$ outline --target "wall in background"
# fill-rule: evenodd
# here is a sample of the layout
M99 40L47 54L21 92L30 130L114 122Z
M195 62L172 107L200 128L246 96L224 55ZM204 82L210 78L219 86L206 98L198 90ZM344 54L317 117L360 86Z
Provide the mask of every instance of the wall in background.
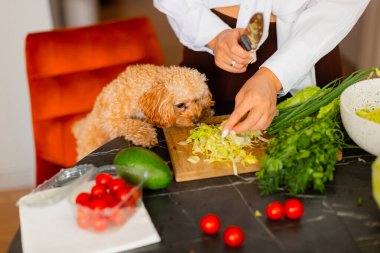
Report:
M99 0L50 0L50 3L53 21L54 27L57 28L86 25L91 24L98 22L99 4Z
M11 1L0 1L0 32L1 36L0 45L0 141L0 189L18 188L34 186L35 179L34 172L34 149L30 113L29 95L27 85L24 56L24 42L27 32L51 29L52 25L48 0L13 0Z
M364 13L358 22L346 38L342 42L340 47L342 56L344 70L347 74L357 70L376 66L380 68L380 27L379 29L380 21L380 0L372 0Z
M139 16L147 16L151 20L156 31L163 51L166 65L175 65L179 64L182 58L182 46L170 26L165 15L154 8L152 0L144 0L140 1L130 0L100 0L101 5L99 11L99 17L100 21L105 21L117 19L129 18Z

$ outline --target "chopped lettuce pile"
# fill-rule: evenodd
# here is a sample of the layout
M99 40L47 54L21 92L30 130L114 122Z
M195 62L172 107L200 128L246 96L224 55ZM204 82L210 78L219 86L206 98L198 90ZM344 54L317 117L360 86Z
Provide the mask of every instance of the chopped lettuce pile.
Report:
M186 141L187 144L193 143L192 152L194 156L189 157L188 161L195 163L200 160L197 155L203 155L206 157L205 161L210 163L215 162L231 162L235 175L237 175L237 163L240 163L245 166L250 164L254 164L258 163L258 159L254 155L247 151L248 148L252 148L255 143L259 142L259 140L264 141L267 140L260 135L262 135L261 131L252 131L236 134L230 134L223 138L222 137L222 131L225 121L218 125L209 125L202 123L190 131L190 134Z

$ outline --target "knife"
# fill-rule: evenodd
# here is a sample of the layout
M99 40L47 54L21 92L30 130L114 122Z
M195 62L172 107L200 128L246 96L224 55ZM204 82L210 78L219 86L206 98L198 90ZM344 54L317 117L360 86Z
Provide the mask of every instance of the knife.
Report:
M256 51L258 45L263 33L263 14L261 13L255 13L250 20L247 27L244 31L243 35L241 35L240 39L240 43L245 50L250 51Z

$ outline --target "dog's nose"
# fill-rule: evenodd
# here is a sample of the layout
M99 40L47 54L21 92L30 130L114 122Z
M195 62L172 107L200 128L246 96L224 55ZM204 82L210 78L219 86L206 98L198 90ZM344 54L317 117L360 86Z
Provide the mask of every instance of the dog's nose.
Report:
M193 118L192 121L193 124L195 124L199 121L198 120L197 118Z

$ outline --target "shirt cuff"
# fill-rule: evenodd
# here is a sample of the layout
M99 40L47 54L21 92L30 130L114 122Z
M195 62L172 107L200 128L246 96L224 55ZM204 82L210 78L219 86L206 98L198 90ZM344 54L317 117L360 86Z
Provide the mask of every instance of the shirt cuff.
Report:
M305 67L310 65L307 59L298 59L300 60L295 62L288 60L290 61L284 61L284 55L279 51L278 51L265 61L260 67L265 67L271 70L276 76L280 81L282 85L282 90L277 94L280 96L286 95L288 93L292 90L297 88L299 82L305 78L303 73L307 74L312 69ZM299 63L303 61L303 66ZM312 85L311 83L308 85Z

